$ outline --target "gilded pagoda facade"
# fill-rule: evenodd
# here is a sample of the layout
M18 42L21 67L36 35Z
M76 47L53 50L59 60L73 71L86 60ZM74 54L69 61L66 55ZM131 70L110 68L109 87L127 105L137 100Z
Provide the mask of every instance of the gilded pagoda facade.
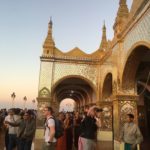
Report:
M104 25L102 29L102 39L99 48L94 53L90 54L85 53L77 47L65 53L58 49L55 45L55 41L53 40L52 33L53 24L51 19L48 25L48 33L43 46L43 52L40 58L41 62L38 95L37 96L39 112L43 105L49 105L54 107L56 111L58 111L60 102L66 98L70 98L74 99L77 105L77 110L82 110L85 105L98 105L103 108L103 116L101 134L104 138L104 140L118 140L120 128L124 122L125 118L124 118L127 113L133 113L136 117L137 123L140 118L140 115L150 115L145 111L147 102L145 96L141 93L142 87L137 84L138 81L146 82L150 71L150 0L133 0L131 10L129 10L125 0L120 0L117 14L113 28L114 30L114 38L110 41L107 40L106 26ZM145 117L145 122L150 122L150 120ZM143 132L147 132L147 128L145 128ZM115 150L117 150L117 144L115 144ZM150 80L146 83L150 84Z

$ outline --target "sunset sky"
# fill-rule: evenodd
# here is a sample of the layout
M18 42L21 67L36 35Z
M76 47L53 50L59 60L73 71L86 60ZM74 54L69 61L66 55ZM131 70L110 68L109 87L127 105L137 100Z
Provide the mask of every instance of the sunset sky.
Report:
M23 107L23 97L26 96L27 98L27 107L29 108L33 107L31 101L37 97L38 89L39 74L40 64L40 57L42 53L42 46L44 41L47 34L48 25L51 15L53 22L53 36L55 41L56 47L63 51L68 51L74 48L74 47L78 47L88 54L94 51L99 47L101 38L101 33L104 20L107 28L107 35L108 39L112 39L113 35L113 26L119 4L119 0L3 0L0 4L0 108L7 107L7 108L11 107L11 95L14 91L16 93L15 104L16 107ZM128 0L128 5L130 9L132 0Z

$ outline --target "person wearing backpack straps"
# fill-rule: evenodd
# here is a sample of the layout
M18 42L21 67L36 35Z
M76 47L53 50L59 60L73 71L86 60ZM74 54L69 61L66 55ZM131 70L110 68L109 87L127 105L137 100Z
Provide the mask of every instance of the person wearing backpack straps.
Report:
M59 122L60 120L61 126L63 129L63 135L57 139L57 143L56 150L66 150L66 137L64 133L64 122L65 116L63 112L59 112L58 118Z
M48 106L44 108L43 112L46 120L45 123L45 128L44 137L44 141L42 146L42 150L55 150L56 148L56 143L57 141L55 137L55 121L53 115L53 111L52 107L48 107Z

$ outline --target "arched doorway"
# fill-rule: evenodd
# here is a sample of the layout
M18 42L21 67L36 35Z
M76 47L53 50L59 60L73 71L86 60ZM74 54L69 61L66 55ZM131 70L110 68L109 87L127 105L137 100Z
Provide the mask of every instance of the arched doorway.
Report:
M103 110L102 115L102 129L108 131L112 131L113 114L112 98L112 73L107 73L107 75L106 75L103 83L102 94L102 103L101 101L102 106L101 106Z
M108 73L105 78L102 91L102 100L105 101L111 101L110 96L111 98L112 92L112 74L110 73Z
M57 82L53 88L52 92L52 96L54 100L57 104L58 107L55 109L59 110L59 106L62 100L69 98L75 101L76 105L76 110L80 112L82 111L85 105L91 105L95 103L96 103L97 98L96 97L96 93L92 86L91 82L83 78L76 76L72 76L70 77L64 78Z
M65 98L67 99L62 100L60 104L59 111L60 112L74 112L76 109L76 104L74 100L69 98Z
M150 92L143 86L146 84L150 85L150 80L148 80L148 76L150 75L150 48L149 48L146 46L140 45L142 46L137 46L131 53L126 63L123 75L122 82L122 86L123 90L125 90L133 92L138 94L139 96L139 98L137 102L138 107L137 108L138 113L137 117L140 128L144 137L144 142L141 146L141 149L146 150L148 150L146 145L148 144L147 140L150 140Z

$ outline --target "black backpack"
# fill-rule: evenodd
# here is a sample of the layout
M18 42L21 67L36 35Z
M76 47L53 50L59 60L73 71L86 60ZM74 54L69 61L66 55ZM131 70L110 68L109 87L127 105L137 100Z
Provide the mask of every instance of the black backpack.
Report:
M62 135L63 137L64 131L63 124L62 123L59 119L52 117L51 117L47 120L46 121L46 125L48 128L48 123L47 123L49 119L54 119L55 123L55 138L57 139L61 137Z

